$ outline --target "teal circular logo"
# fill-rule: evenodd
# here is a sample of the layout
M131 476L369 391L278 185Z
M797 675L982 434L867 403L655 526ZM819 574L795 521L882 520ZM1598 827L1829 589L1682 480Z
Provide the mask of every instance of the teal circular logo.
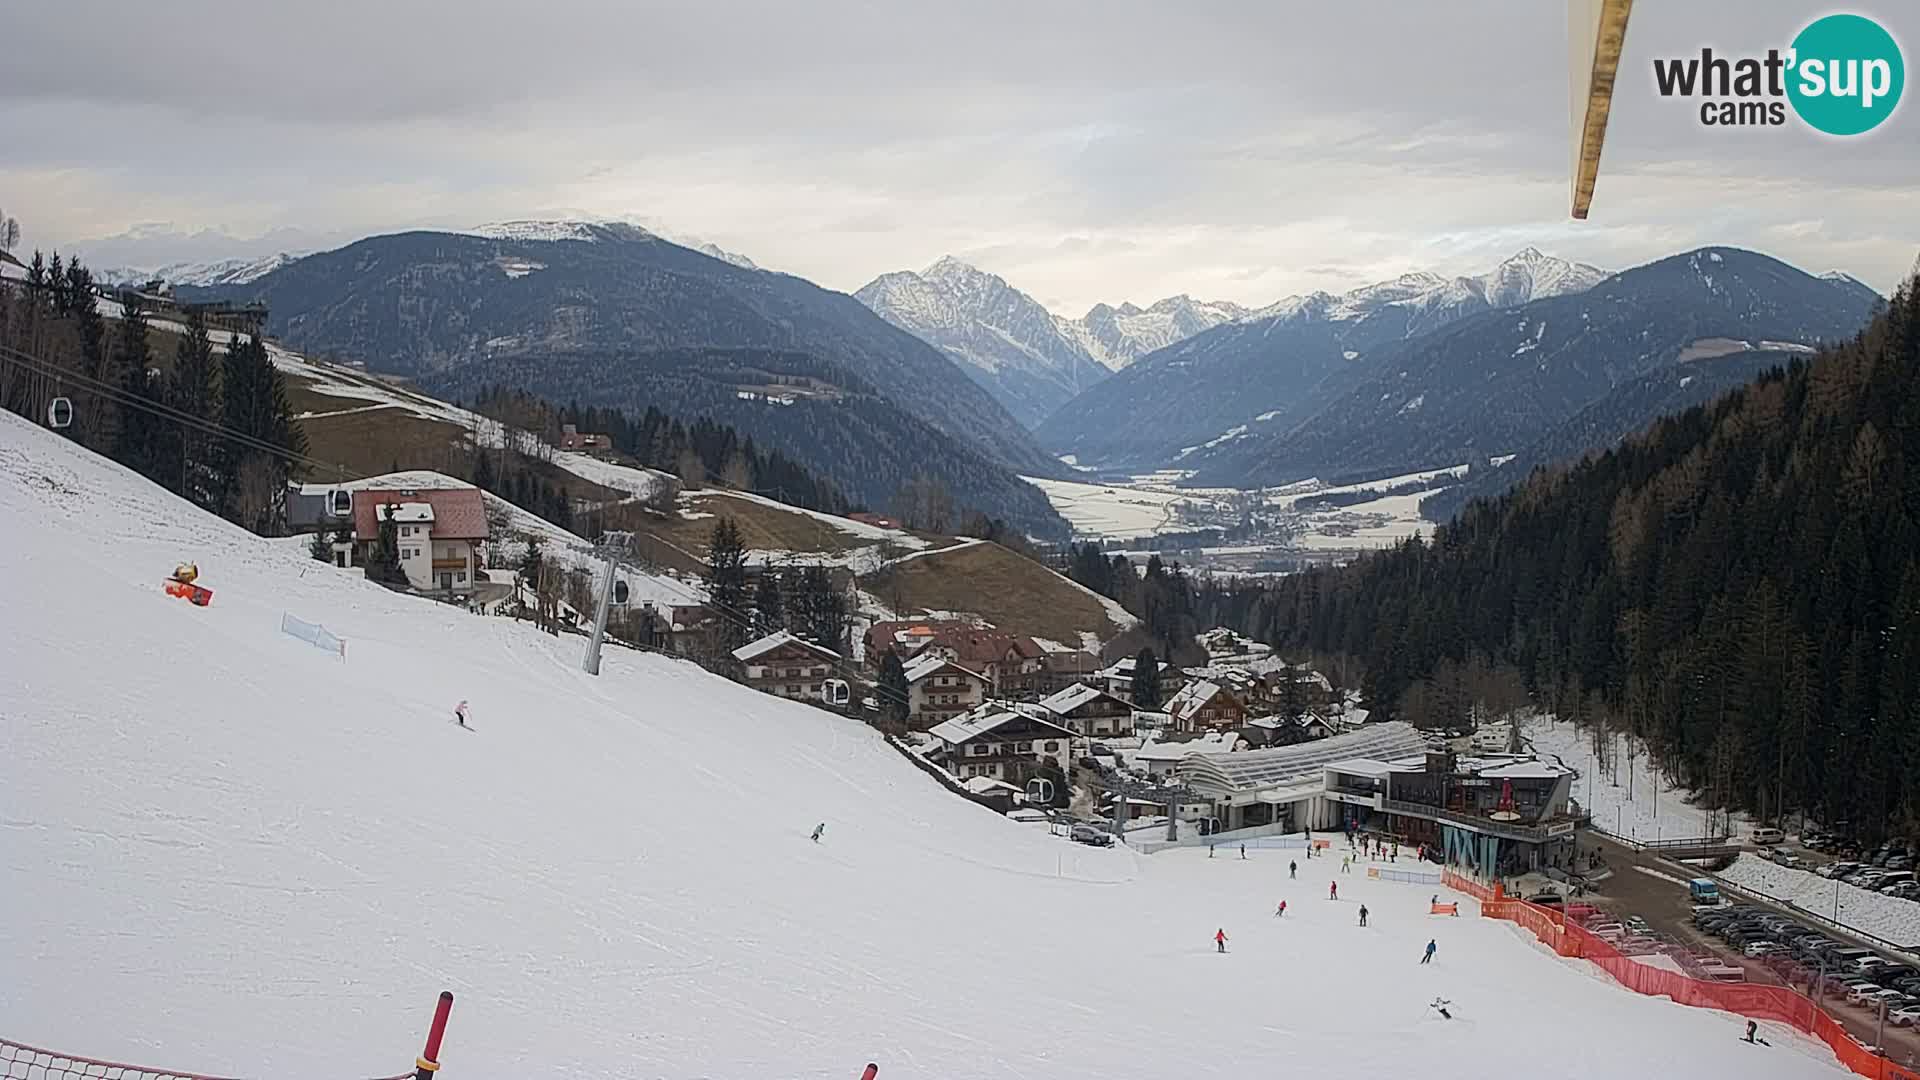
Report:
M1828 135L1850 136L1870 131L1888 118L1896 108L1904 86L1904 63L1897 43L1885 29L1869 18L1852 14L1836 14L1820 18L1802 29L1792 42L1792 69L1786 92L1795 111L1806 124Z

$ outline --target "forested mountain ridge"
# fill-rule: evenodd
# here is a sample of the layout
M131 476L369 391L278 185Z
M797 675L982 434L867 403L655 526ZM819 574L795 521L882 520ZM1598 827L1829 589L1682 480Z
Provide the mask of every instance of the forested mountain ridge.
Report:
M1369 702L1388 716L1416 706L1432 724L1461 723L1471 698L1464 672L1510 668L1534 690L1536 703L1567 717L1612 723L1643 735L1672 779L1719 802L1769 815L1800 807L1829 822L1845 819L1866 835L1920 832L1920 378L1920 303L1910 280L1859 335L1705 405L1660 421L1616 448L1560 470L1541 470L1504 497L1473 502L1427 544L1416 539L1341 569L1308 571L1262 588L1202 595L1202 617L1228 618L1285 650L1313 649L1358 657Z
M837 365L806 354L748 349L671 349L613 356L576 351L503 357L490 364L449 369L421 380L424 387L444 397L473 399L508 387L585 407L623 410L637 417L654 408L689 424L703 418L726 425L767 452L777 452L839 490L850 502L888 513L921 481L937 482L962 512L971 510L1006 519L1034 536L1063 537L1067 526L1041 492L963 442L949 437L894 404L861 379ZM689 484L703 483L703 477L682 475ZM762 492L785 500L792 493Z
M181 289L183 297L265 301L271 311L270 331L306 352L364 361L376 370L420 377L458 373L462 380L502 383L494 369L526 355L590 352L618 365L676 348L751 348L806 352L849 370L912 416L1004 467L1034 475L1059 475L1063 467L1038 447L1019 423L940 351L882 320L855 299L789 275L749 269L674 244L635 226L579 225L566 240L416 231L372 237L292 262L245 284L215 289Z

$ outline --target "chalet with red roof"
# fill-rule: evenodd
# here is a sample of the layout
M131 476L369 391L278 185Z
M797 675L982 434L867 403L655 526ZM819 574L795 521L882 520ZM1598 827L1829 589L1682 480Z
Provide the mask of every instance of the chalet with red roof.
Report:
M395 525L400 566L412 588L424 591L453 592L472 588L479 576L481 548L490 535L482 493L478 488L451 488L443 489L363 489L352 492L355 553L361 565L367 565L378 540L381 520L391 520Z

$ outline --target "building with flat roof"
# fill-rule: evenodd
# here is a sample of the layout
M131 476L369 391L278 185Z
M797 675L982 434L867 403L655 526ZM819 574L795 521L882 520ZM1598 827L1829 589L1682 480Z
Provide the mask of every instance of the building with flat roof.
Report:
M1213 800L1223 830L1272 825L1283 831L1332 828L1342 819L1338 803L1332 799L1326 785L1328 763L1365 755L1403 756L1425 750L1426 738L1409 724L1395 722L1373 725L1361 731L1291 746L1217 754L1191 754L1172 767L1172 775Z
M1403 841L1442 850L1448 862L1485 874L1505 874L1567 866L1575 849L1577 831L1588 817L1571 798L1574 769L1526 754L1459 757L1441 748L1410 754L1367 754L1326 763L1324 785L1328 797L1340 806L1342 826L1383 831Z

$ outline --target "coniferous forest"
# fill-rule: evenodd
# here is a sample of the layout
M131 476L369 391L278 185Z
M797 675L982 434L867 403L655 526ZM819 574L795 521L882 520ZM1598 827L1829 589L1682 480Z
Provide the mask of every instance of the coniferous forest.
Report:
M68 403L59 430L72 439L135 470L169 490L258 533L274 536L285 527L286 480L304 470L305 437L293 419L284 383L259 337L214 332L198 314L158 336L135 294L120 293L121 319L107 320L91 274L79 261L33 254L23 281L0 286L0 405L37 423L52 423L48 410L56 400Z
M1703 791L1713 802L1773 817L1799 811L1870 837L1920 834L1920 381L1920 306L1911 280L1859 336L1702 406L1662 420L1608 452L1534 475L1506 496L1472 503L1428 542L1414 540L1340 568L1308 571L1261 588L1200 588L1200 618L1237 626L1282 648L1349 656L1359 661L1370 706L1437 726L1463 726L1476 700L1476 674L1514 674L1542 710L1643 735L1674 782Z

